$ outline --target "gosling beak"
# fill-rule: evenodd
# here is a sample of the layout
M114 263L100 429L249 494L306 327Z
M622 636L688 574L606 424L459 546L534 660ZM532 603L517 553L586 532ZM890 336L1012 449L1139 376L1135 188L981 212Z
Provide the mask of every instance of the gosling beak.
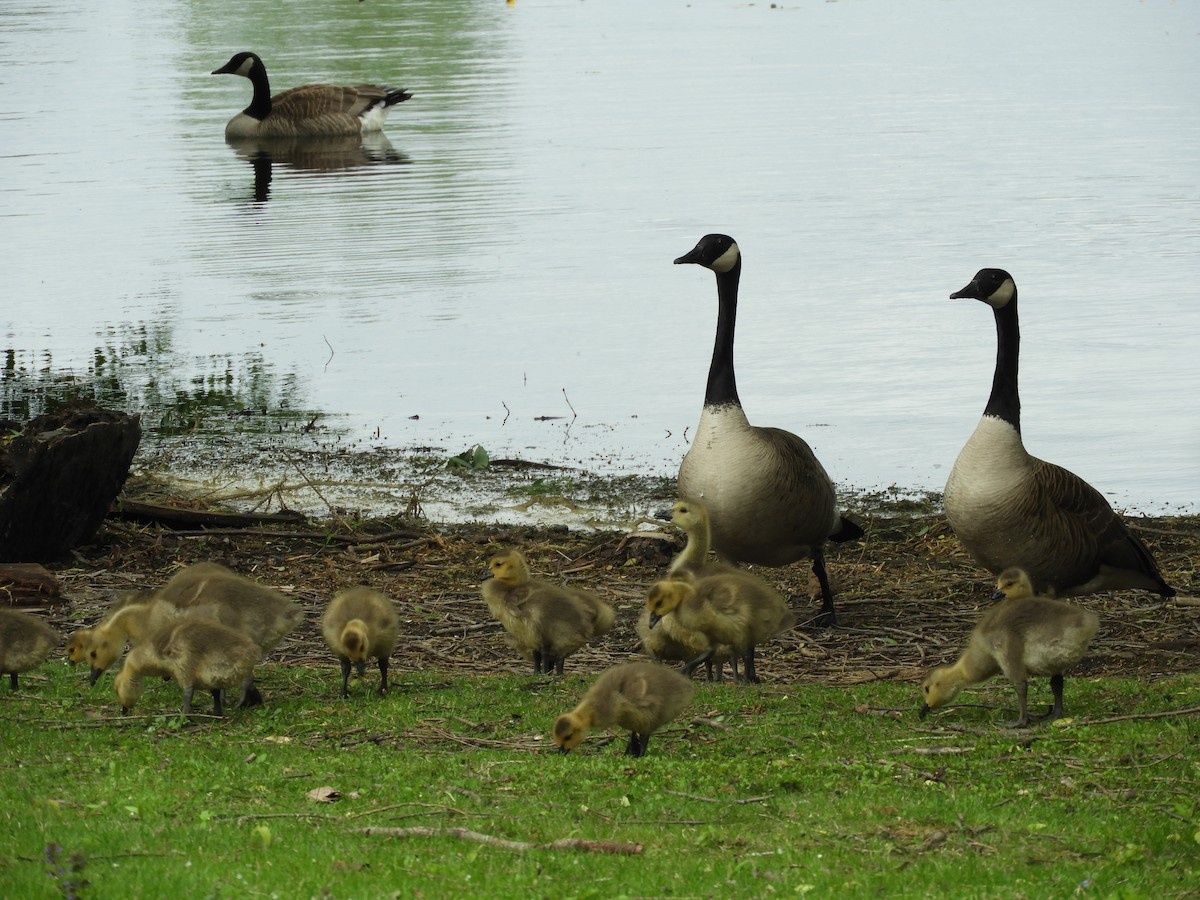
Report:
M1003 591L998 589L992 593L992 600L997 601L1005 599L1005 595Z
M89 685L94 686L98 679L103 674L103 670L95 667L90 667L89 672Z
M564 746L559 746L558 751L561 755L565 755L569 753L570 749Z
M672 521L672 513L671 509L663 509L654 513L654 518L663 521ZM679 260L675 261L679 263Z
M931 709L928 704L922 704L919 710L918 714L919 718L923 720L927 715Z
M355 667L357 671L358 676L360 679L365 677L366 664L365 660L359 660L355 662Z
M656 627L659 622L660 622L662 617L656 613L651 612L648 619L649 625L652 628Z

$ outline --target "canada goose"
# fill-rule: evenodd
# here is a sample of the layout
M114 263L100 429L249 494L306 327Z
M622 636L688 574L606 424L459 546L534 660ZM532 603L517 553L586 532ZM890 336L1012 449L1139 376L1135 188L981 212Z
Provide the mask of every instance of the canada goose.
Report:
M734 671L737 676L736 662L740 658L744 663L744 679L750 682L758 682L754 661L754 650L756 645L796 625L796 617L787 607L782 596L762 579L745 572L731 572L684 580L667 578L654 583L648 592L647 606L651 628L657 627L665 616L674 615L685 628L702 632L710 640L710 647L683 667L683 674L690 675L700 663L712 658L715 646L728 645L734 654Z
M32 615L14 610L0 609L0 675L9 673L11 690L16 690L18 686L18 674L32 669L41 664L59 644L60 636L53 628Z
M348 697L348 683L352 664L356 667L360 679L364 677L367 658L377 658L380 673L380 695L387 692L388 659L396 645L399 626L399 618L394 604L385 594L367 587L355 587L340 592L333 598L322 618L322 630L327 644L340 661L342 677L341 696Z
M1011 275L1002 269L981 269L969 284L949 297L980 299L992 308L997 330L997 354L992 387L981 421L959 454L945 488L944 507L949 522L969 554L994 575L1011 565L1026 569L1036 590L1067 598L1101 591L1140 588L1171 598L1176 592L1163 578L1148 548L1128 530L1099 492L1072 472L1029 455L1021 438L1018 384L1019 332L1016 285Z
M76 630L69 636L65 648L65 653L68 663L73 666L77 663L85 661L90 647L94 629L90 627L84 627Z
M524 657L533 661L535 673L562 673L565 658L592 639L606 633L614 622L615 614L609 605L585 591L532 578L525 558L520 551L510 550L493 557L488 564L491 577L481 583L481 593L491 614L508 632L511 644Z
M89 664L89 684L94 685L101 675L124 653L127 643L136 644L146 641L155 630L172 616L166 607L152 602L124 604L84 635L77 632L71 638L81 642L86 641L83 651Z
M590 728L615 726L632 731L625 754L637 757L645 755L650 735L677 716L692 698L694 687L689 679L675 670L650 662L630 662L611 667L600 675L575 709L559 717L554 726L554 739L562 752L568 752L582 742Z
M829 540L840 542L862 537L862 528L838 513L833 483L805 440L783 429L750 426L737 393L734 365L735 324L742 259L737 243L724 233L705 235L691 252L674 260L675 264L695 263L711 270L716 274L719 306L716 334L704 402L697 430L677 475L680 496L704 500L711 517L713 546L722 558L735 562L782 566L809 557L821 587L822 603L818 624L836 625L836 615L824 558L824 544Z
M250 105L231 119L224 130L227 141L250 137L275 138L336 136L381 130L391 106L412 98L410 92L385 85L340 86L327 84L308 84L285 91L272 97L266 70L260 58L252 52L240 52L210 74L235 74L248 78L253 86L253 97Z
M190 715L194 689L210 689L214 699L214 715L223 716L223 695L237 691L235 706L241 701L241 693L252 680L253 669L261 657L260 647L243 633L211 620L186 616L164 626L149 640L139 643L132 649L114 682L124 712L128 714L142 694L142 677L169 674L180 686L183 698L182 714Z
M924 703L920 710L921 719L931 710L949 703L964 687L982 682L1001 672L1014 684L1018 696L1019 716L1014 725L1019 728L1028 725L1027 682L1031 675L1049 675L1054 704L1044 718L1050 721L1063 715L1063 673L1082 658L1099 627L1096 613L1063 601L1044 597L1010 597L986 610L972 632L966 648L954 664L933 670L923 682Z

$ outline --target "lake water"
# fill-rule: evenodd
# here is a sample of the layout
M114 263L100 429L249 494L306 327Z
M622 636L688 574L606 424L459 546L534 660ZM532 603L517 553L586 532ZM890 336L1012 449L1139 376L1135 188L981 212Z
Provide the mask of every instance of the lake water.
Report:
M983 304L946 299L984 265L1009 268L1021 289L1024 434L1030 451L1077 471L1123 508L1154 513L1200 511L1200 301L1200 104L1200 4L1159 0L982 3L950 0L747 3L616 0L360 3L199 0L9 1L0 6L0 236L5 258L0 334L10 373L85 373L115 355L146 362L142 384L125 384L130 409L196 385L231 385L263 404L324 411L355 448L469 448L607 472L673 473L699 415L717 310L712 273L671 263L707 231L730 232L745 252L737 348L740 395L752 421L801 433L840 485L940 490L987 397L996 345L991 313ZM310 81L397 83L415 96L393 111L383 139L363 149L255 162L223 142L224 122L250 101L248 81L207 74L243 48L263 56L275 91Z

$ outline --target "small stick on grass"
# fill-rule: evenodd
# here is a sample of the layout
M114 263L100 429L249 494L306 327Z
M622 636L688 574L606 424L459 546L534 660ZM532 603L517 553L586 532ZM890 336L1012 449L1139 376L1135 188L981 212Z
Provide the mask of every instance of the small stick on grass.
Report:
M543 849L564 849L623 855L641 855L644 845L601 840L591 840L572 838L564 838L546 843L536 843L504 839L463 828L439 828L414 826L402 828L372 827L360 829L359 833L369 836L454 838L521 852Z

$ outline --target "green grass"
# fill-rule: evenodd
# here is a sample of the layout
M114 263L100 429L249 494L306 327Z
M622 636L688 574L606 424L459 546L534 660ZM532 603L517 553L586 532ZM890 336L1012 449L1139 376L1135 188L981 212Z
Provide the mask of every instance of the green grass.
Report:
M653 738L646 758L624 757L624 736L595 733L570 756L553 752L546 734L556 715L572 706L591 677L571 674L560 682L523 676L395 672L393 692L381 699L358 684L347 701L336 699L337 668L262 667L265 707L235 711L228 720L180 721L174 684L150 684L135 717L119 717L108 676L88 690L82 672L54 665L25 677L16 695L0 686L0 829L0 893L7 897L71 896L70 878L90 881L78 897L300 897L755 897L776 895L924 897L1200 897L1200 720L1195 715L1103 720L1200 706L1200 678L1067 680L1067 706L1080 718L1020 732L997 727L1013 710L1011 689L999 679L921 722L915 717L919 694L913 684L700 686L690 714ZM364 827L465 829L510 841L544 844L563 838L642 845L638 854L570 849L517 849L480 844L449 833L399 837L362 834ZM342 792L336 803L317 803L305 794L324 785ZM60 872L52 875L44 855L53 844Z

